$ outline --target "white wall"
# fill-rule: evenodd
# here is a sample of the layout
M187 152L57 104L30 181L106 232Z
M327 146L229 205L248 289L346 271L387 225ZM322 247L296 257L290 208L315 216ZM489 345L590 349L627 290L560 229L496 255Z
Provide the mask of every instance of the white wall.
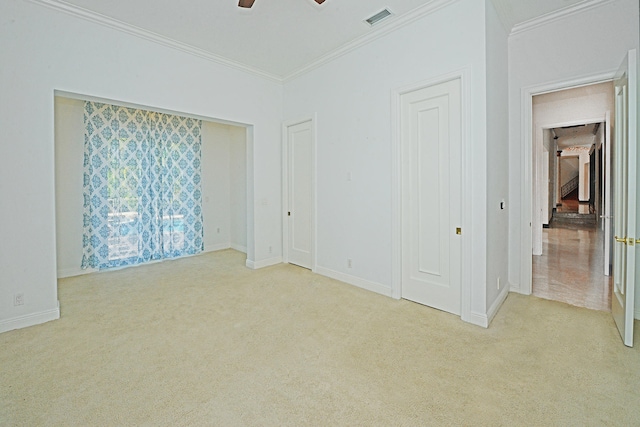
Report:
M585 202L589 201L590 191L590 157L588 153L581 153L579 157L579 185L578 198L580 202Z
M579 175L579 164L577 156L567 157L569 156L563 156L559 159L561 160L560 175L561 185L564 185L570 181L570 180Z
M233 247L246 253L246 154L245 129L241 127L204 121L202 131L202 169L203 223L205 252Z
M599 127L597 133L594 138L596 149L596 170L597 176L595 192L596 202L595 200L597 217L602 229L604 229L605 222L603 218L604 212L604 190L607 179L605 176L605 166L604 162L606 161L605 144L605 132L606 126L603 122Z
M509 161L510 165L509 180L509 197L511 204L509 215L509 277L513 290L525 292L530 284L521 283L524 270L531 269L531 256L527 249L521 250L530 243L526 242L531 230L527 228L531 218L531 199L525 196L531 193L530 181L523 181L522 175L530 172L530 165L523 164L525 145L527 139L523 129L523 118L528 111L522 111L522 94L536 87L562 86L562 82L581 80L587 82L599 75L613 75L629 49L637 48L639 43L638 0L618 0L578 14L566 17L509 37Z
M0 245L0 332L57 318L54 158L54 89L221 119L249 125L248 173L250 177L248 199L248 260L257 264L269 258L268 247L281 248L281 217L280 134L282 95L281 84L212 62L22 0L6 0L0 4L0 127L3 133L0 155L5 165L0 171L0 198L6 208L0 210L0 233L7 244ZM24 293L24 306L13 306L15 293Z
M83 223L83 178L84 124L83 117L84 111L83 102L78 100L60 97L55 97L54 103L55 117L54 124L55 136L54 140L55 160L54 171L55 175L56 255L57 277L66 277L81 274Z
M246 174L247 166L246 157L247 153L246 148L246 130L242 128L234 126L229 126L230 146L229 166L230 172L230 219L229 228L230 238L229 242L231 247L235 249L246 253L247 249L247 183Z
M611 81L552 92L534 96L532 104L533 124L533 129L556 127L578 124L593 123L603 119L606 111L613 111L614 107L613 90L613 83ZM579 142L573 145L580 145ZM563 137L565 142L567 137Z
M392 260L392 134L391 91L465 68L469 70L469 97L463 101L469 105L471 159L478 159L464 172L469 174L474 186L468 194L472 208L468 213L471 228L465 236L472 241L472 310L485 315L487 298L485 289L486 267L487 185L486 166L487 150L484 4L475 0L461 0L370 43L284 84L284 117L288 121L317 115L317 270L327 274L345 278L381 292L390 293L393 279ZM499 190L492 197L492 209L499 209L497 199L507 193ZM497 131L495 144L500 145L503 136ZM352 269L347 268L347 258L354 260ZM346 180L349 172L353 180Z
M543 139L543 145L548 152L547 156L548 158L546 164L547 173L546 198L546 210L542 211L546 213L546 221L542 223L548 225L551 220L553 214L553 210L556 206L555 200L557 184L556 185L557 157L556 141L553 139L553 135L550 129L544 131Z
M230 239L230 211L229 207L230 197L230 170L229 166L230 156L230 140L228 126L210 122L203 122L202 129L202 202L204 245L206 251L228 248ZM204 165L216 165L208 169Z
M550 153L546 145L543 147L542 170L542 178L541 182L546 185L541 186L542 194L541 200L542 224L548 226L551 215L551 208L549 202L549 186L548 184L550 180L549 168L550 158Z
M491 1L486 1L486 39L487 71L487 156L486 163L487 185L487 253L486 308L491 317L497 310L499 305L506 296L509 288L508 275L508 214L511 202L508 192L509 180L508 96L508 47L507 34L499 19ZM500 289L497 288L500 280Z

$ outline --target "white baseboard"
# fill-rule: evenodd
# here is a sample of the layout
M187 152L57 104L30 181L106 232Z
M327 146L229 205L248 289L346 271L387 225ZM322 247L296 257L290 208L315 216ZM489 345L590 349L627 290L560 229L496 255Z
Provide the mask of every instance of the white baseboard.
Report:
M82 269L78 267L79 268L74 268L64 269L58 270L57 275L57 279L65 278L93 273L100 270L93 268Z
M247 252L246 246L239 245L234 243L222 243L218 244L205 246L204 251L205 252L211 252L228 249L230 248L246 254Z
M282 257L275 257L269 259L258 261L254 261L247 259L246 262L246 266L249 268L254 269L258 269L282 263Z
M50 321L60 319L60 314L59 301L56 308L36 313L33 313L5 320L0 322L0 333L32 326Z
M204 252L210 252L227 249L231 247L229 243L218 243L220 244L210 245L206 245L204 248Z
M57 279L65 278L98 272L101 270L93 268L82 269L78 267L76 268L60 269L57 273ZM247 251L245 246L241 246L236 244L221 243L219 244L205 246L203 252L212 252L231 248L246 254ZM161 259L135 265L121 267L119 268L124 268L164 261L164 259ZM190 254L185 256L191 256Z
M230 247L235 250L246 254L247 253L247 249L246 246L242 246L234 243L231 243Z
M476 312L472 311L468 316L461 316L461 319L464 321L480 327L487 328L489 323L488 315L481 313Z
M487 317L488 319L487 328L495 316L506 299L510 290L510 286L504 286L501 290L498 296L487 312Z
M314 270L315 273L332 278L363 289L367 290L390 297L392 296L392 291L391 287L354 276L332 270L324 267L317 266Z
M508 286L503 287L498 296L494 302L488 310L486 314L473 311L467 316L464 317L463 320L469 323L486 328L487 328L499 310L499 309L507 297L510 290L514 291Z
M529 292L524 292L521 288L519 284L512 284L507 288L509 288L509 292L513 292L516 293L523 295L531 295L531 293Z

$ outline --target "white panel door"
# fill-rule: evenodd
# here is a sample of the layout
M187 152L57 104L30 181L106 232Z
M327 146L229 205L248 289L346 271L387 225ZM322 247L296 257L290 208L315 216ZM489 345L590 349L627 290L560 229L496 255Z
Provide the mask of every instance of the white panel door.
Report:
M312 234L312 125L310 120L287 127L287 161L288 183L288 209L286 213L288 222L288 262L307 268L311 268Z
M640 243L637 233L637 225L640 221L636 205L638 185L637 169L639 165L637 146L638 142L637 131L637 65L636 50L631 50L616 75L614 82L616 108L615 117L615 175L614 226L615 230L612 305L612 314L625 345L633 346L634 299L636 268L636 243Z
M460 296L461 278L461 235L457 234L461 221L461 79L456 79L401 95L402 207L402 297L413 301L459 315L461 308Z

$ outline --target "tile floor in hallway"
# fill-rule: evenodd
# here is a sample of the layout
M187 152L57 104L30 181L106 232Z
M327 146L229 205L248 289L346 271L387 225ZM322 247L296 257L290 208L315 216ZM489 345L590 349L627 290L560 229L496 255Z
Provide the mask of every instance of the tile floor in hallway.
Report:
M573 305L599 310L610 311L611 303L611 276L603 275L603 232L598 228L570 226L554 227L543 230L543 256L533 256L533 295L543 298L560 301Z

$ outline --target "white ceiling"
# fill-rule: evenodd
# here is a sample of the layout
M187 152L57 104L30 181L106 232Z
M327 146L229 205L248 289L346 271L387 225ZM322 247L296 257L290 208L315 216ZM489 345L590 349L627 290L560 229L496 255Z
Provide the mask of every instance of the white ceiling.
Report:
M599 123L592 123L590 124L562 127L553 129L554 134L558 137L557 144L558 142L558 148L562 150L574 146L582 146L586 145L591 146L596 140L595 136L601 124Z
M591 124L586 124L556 128L553 129L553 131L558 138L574 138L583 136L588 135L594 136L596 132L600 127L600 123L589 123Z
M438 0L327 0L320 6L312 0L256 0L252 9L242 9L237 6L237 0L68 0L34 0L65 9L83 9L81 14L98 14L201 50L212 56L219 56L279 79L285 78L320 58L357 39L390 24L401 16L412 14ZM492 0L505 27L511 29L514 25L575 4L592 3L607 0ZM387 7L394 15L373 28L363 20Z

